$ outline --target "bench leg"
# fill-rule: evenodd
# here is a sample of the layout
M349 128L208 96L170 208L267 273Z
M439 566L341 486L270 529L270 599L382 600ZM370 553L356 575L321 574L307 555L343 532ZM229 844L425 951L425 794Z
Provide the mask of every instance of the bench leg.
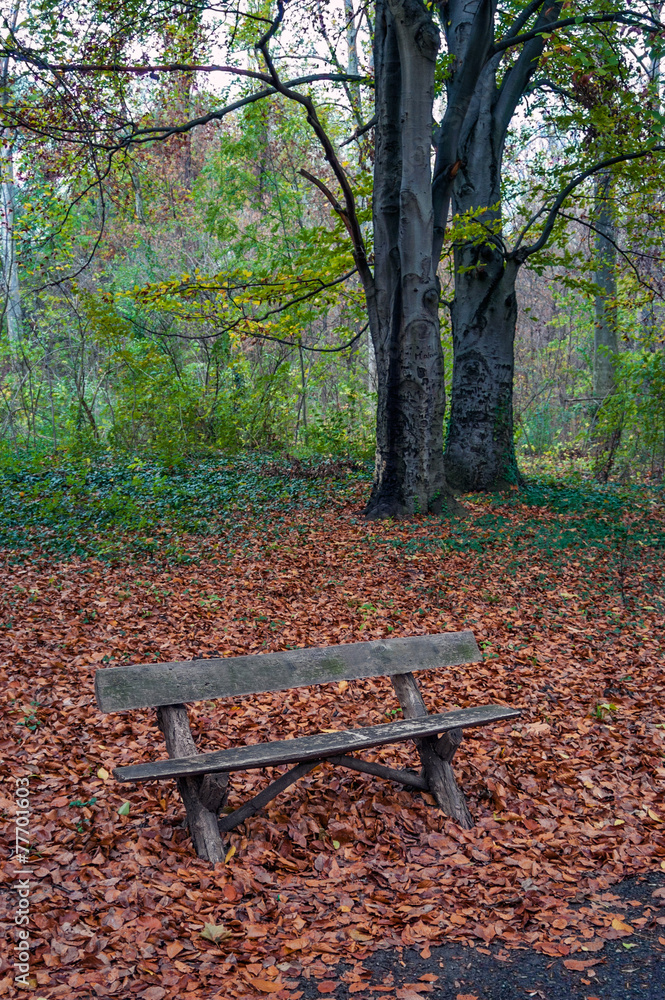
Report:
M177 784L186 812L189 829L198 856L215 864L224 860L224 849L218 827L217 813L225 801L228 783L228 774L206 774L203 778L190 776L177 779ZM186 705L172 705L157 708L158 723L164 735L168 753L170 758L196 755L198 751L191 733Z
M455 752L462 741L462 730L455 730L445 734L438 740L433 737L425 738L417 742L419 752L430 791L445 814L453 819L463 828L470 829L474 824L464 796L456 781L451 762ZM416 681L411 673L392 675L391 679L405 718L414 718L428 714L426 707Z

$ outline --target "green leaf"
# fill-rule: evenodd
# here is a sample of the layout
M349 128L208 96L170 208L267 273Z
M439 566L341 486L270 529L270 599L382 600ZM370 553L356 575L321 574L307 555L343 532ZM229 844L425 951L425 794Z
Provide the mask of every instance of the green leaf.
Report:
M130 801L126 801L117 809L118 815L124 816L128 816L130 812Z

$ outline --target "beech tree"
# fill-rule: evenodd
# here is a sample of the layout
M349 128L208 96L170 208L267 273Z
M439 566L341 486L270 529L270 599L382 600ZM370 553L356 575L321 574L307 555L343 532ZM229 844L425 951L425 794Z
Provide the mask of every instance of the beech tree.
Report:
M375 358L378 390L375 476L366 516L386 517L455 508L454 492L499 490L519 482L513 439L513 345L517 312L516 280L520 267L548 243L563 203L589 180L613 166L659 153L658 120L647 101L641 119L634 103L629 112L641 123L603 143L603 153L584 149L559 171L520 230L506 234L502 208L502 163L511 126L527 98L535 114L546 102L565 97L565 86L549 75L582 73L589 48L632 44L637 79L641 52L659 50L661 29L649 3L585 2L572 8L562 0L432 0L378 0L356 8L350 0L340 4L350 48L346 65L294 77L289 74L288 41L308 23L315 32L323 17L321 4L309 22L310 5L302 0L248 0L244 5L210 4L194 1L140 10L104 3L91 5L113 28L107 50L90 44L77 62L65 45L66 57L56 63L46 44L36 51L34 26L23 43L20 30L8 32L2 55L49 77L50 94L61 92L72 107L71 79L103 78L107 101L121 94L108 80L155 73L222 72L253 81L251 91L198 117L155 126L130 117L121 101L102 121L87 93L88 112L62 124L41 125L32 108L23 113L18 103L3 111L5 125L36 135L47 132L88 151L99 174L100 158L118 156L137 144L179 138L250 103L279 96L299 106L328 163L330 177L315 176L304 164L301 173L328 200L347 230L357 274L364 290ZM234 46L254 54L246 66L197 65L195 61L153 65L148 56L133 65L128 54L170 8L200 24L219 15ZM325 96L314 89L322 83L346 86L352 117L358 118L357 86L373 87L375 115L353 132L357 141L374 130L373 241L368 247L352 181L326 123ZM454 357L447 439L444 443L446 400L440 317L441 301L440 262L452 248L454 289L450 307ZM372 67L355 73L360 19L372 47ZM602 31L609 26L618 28L609 40ZM578 126L567 116L573 141Z

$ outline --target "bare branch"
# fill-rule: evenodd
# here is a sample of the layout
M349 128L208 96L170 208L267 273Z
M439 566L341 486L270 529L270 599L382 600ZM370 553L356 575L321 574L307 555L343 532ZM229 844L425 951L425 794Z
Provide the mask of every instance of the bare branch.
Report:
M585 180L598 172L620 163L628 162L646 157L653 154L665 152L665 145L655 145L650 148L609 158L598 163L577 175L565 186L556 198L549 212L541 235L535 243L528 247L521 248L520 246L528 231L537 219L546 210L542 209L531 218L520 234L514 249L507 255L507 259L512 259L521 263L530 255L540 250L546 243L552 231L561 207L568 196Z
M370 121L356 129L352 135L341 143L341 147L348 145L355 140L367 132L377 124L378 119L378 115L375 114Z
M348 229L352 240L354 260L364 286L367 290L373 286L373 277L368 263L364 241L355 206L355 199L351 186L331 141L319 118L315 107L310 97L299 93L281 81L268 49L267 42L277 29L278 24L283 16L284 6L282 0L278 0L278 17L271 28L255 47L261 51L275 90L291 100L302 105L307 113L307 120L324 151L326 158L330 164L343 192Z
M660 299L664 296L646 280L642 276L632 257L635 256L662 261L662 258L654 257L635 251L626 251L613 239L605 232L601 230L588 221L569 214L559 210L559 216L569 221L579 224L595 234L599 235L617 251L633 271L638 282L643 287L656 294Z
M540 26L522 34L513 35L509 32L505 37L492 45L491 54L495 55L512 47L523 44L536 37L551 33L561 28L606 23L616 23L651 31L657 30L663 27L661 23L654 18L648 18L642 19L629 14L617 14L589 15L566 18L552 23L546 26Z

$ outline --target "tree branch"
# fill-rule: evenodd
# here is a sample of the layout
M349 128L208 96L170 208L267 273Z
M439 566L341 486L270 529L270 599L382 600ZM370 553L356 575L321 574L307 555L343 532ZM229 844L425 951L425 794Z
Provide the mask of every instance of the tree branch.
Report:
M538 32L525 44L515 64L506 73L499 90L495 115L496 129L495 138L498 143L502 143L517 106L522 97L530 79L536 70L545 45L543 33L551 30L550 26L554 23L561 10L562 2L559 0L541 10L534 31Z
M531 17L543 4L546 0L532 0L515 19L504 37L504 40L515 37Z
M661 298L663 298L662 294L655 289L648 281L644 279L640 273L639 269L631 257L631 253L625 250L613 239L605 232L601 230L590 222L559 210L559 216L570 221L579 224L595 234L602 236L605 241L609 243L626 262L634 273L638 283ZM634 255L644 257L648 256L635 251Z
M272 78L267 74L232 65L173 63L161 64L131 65L119 63L50 63L27 49L19 50L0 46L0 58L36 64L42 69L56 73L98 73L103 72L141 76L157 73L183 72L188 73L200 72L207 73L219 72L257 80L270 84ZM314 74L309 77L303 78L301 82L312 82L316 79L333 79L337 82L371 83L371 78L358 74L350 74L341 70L334 74Z
M377 124L378 119L378 115L375 114L366 124L357 128L351 136L340 144L343 147L349 144L367 132Z
M278 0L278 15L270 29L256 45L262 54L275 90L291 100L302 105L307 113L307 120L324 151L325 157L330 164L343 192L346 216L348 220L348 230L352 240L354 260L364 286L367 290L373 286L373 277L368 263L364 241L356 212L354 195L348 179L327 133L323 127L310 97L299 93L281 81L271 57L267 44L281 22L284 11L284 0Z
M299 174L316 186L324 195L341 218L351 238L353 239L354 234L346 211L339 203L332 191L320 180L308 171L304 169L300 169Z
M459 65L448 86L448 99L445 113L441 124L432 181L433 218L433 259L438 262L441 254L453 183L460 165L458 157L458 142L465 118L475 91L479 76L487 61L491 46L494 5L493 0L481 0L471 23L462 52L456 52L449 38L449 46Z
M151 126L137 130L114 145L108 145L101 148L109 151L126 148L134 144L149 142L159 139L166 139L173 135L182 134L215 120L221 120L227 115L250 104L274 95L279 92L277 88L270 86L257 91L222 108L208 113L177 126ZM338 74L310 74L310 75L293 79L284 83L284 87L290 88L304 84L321 81L337 82Z
M508 34L502 39L494 43L491 55L495 55L512 47L523 44L543 34L549 34L561 28L604 23L617 23L652 31L660 29L664 26L654 18L646 19L640 19L630 15L618 14L578 16L562 19L552 23L545 27L537 27L530 31L522 34L512 35Z
M508 254L506 259L511 259L521 263L529 256L538 251L545 245L552 231L561 207L568 196L585 180L600 171L617 164L643 158L652 154L665 152L665 145L655 145L648 149L609 158L598 163L577 175L564 187L555 200L553 205L548 213L544 228L538 240L532 246L521 248L520 246L528 231L544 210L543 208L530 220L522 231L513 250Z

